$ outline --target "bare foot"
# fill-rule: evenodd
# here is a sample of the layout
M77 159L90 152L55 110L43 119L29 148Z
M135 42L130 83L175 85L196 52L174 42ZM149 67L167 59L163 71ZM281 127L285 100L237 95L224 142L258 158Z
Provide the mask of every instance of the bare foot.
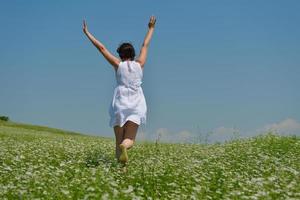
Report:
M122 167L122 172L125 173L127 172L127 168L126 165Z
M119 161L123 163L124 163L128 162L128 156L126 147L122 144L120 144L121 154L119 158Z

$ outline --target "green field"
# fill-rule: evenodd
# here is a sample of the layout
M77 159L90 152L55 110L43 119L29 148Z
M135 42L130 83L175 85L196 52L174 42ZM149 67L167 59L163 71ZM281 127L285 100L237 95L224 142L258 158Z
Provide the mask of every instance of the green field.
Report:
M129 152L129 163L125 174L114 158L114 143L113 139L78 134L61 130L29 125L18 124L10 122L0 122L0 199L300 199L300 137L285 137L269 134L249 139L232 141L224 144L205 145L187 144L170 144L138 142Z

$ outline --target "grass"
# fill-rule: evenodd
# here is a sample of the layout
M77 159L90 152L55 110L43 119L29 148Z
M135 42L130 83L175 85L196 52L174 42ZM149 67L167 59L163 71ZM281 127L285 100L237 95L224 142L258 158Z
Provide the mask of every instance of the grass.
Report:
M300 199L300 137L285 137L272 134L220 144L205 145L187 144L137 143L134 148L129 150L129 161L126 174L122 172L120 165L115 161L114 154L115 143L112 139L93 136L89 136L51 128L7 122L0 122L0 199L33 199L37 198L44 199Z

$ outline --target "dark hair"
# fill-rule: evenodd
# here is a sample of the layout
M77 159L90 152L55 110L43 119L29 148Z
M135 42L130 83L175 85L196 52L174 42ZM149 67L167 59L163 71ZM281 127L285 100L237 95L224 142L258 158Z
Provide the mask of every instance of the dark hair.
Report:
M118 47L117 51L119 55L122 60L131 59L129 60L134 60L135 56L135 50L132 44L127 42L128 43L123 43Z

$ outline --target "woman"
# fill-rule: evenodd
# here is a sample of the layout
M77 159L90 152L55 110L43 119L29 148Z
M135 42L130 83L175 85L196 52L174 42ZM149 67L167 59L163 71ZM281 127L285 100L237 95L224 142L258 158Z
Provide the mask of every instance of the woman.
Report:
M104 57L113 67L116 73L117 86L116 86L109 111L110 115L110 126L113 127L116 139L116 157L120 162L125 163L128 161L128 157L127 150L133 146L139 125L146 122L146 114L147 110L145 98L141 87L144 65L145 65L149 44L153 34L156 21L156 17L151 16L148 26L148 30L140 51L140 55L135 60L135 51L133 46L129 43L124 43L119 46L117 50L120 58L116 57L107 50L104 45L95 38L88 30L86 22L83 20L83 31L96 48L97 48Z

